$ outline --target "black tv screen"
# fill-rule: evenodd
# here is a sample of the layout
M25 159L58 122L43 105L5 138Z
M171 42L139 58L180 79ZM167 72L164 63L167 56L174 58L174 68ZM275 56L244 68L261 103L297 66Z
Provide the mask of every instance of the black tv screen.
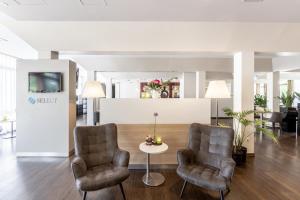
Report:
M60 92L63 90L62 85L62 73L58 72L30 72L29 75L29 92L38 93L51 93Z

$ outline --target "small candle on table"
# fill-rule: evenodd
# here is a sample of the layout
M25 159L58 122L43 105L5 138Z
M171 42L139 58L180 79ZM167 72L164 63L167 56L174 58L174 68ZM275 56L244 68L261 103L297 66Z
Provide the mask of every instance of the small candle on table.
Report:
M161 137L157 137L156 140L157 145L158 144L162 144L162 138Z

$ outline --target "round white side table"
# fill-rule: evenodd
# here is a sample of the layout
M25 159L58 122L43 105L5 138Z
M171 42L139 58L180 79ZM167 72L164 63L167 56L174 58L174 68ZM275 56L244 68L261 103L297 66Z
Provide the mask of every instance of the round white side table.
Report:
M143 179L144 184L148 185L149 186L158 186L162 184L165 180L164 176L159 173L150 172L150 154L159 154L164 152L168 150L168 145L164 143L163 143L160 145L146 145L146 143L144 142L139 145L139 149L143 152L147 154L147 163L146 174L144 175L142 181Z

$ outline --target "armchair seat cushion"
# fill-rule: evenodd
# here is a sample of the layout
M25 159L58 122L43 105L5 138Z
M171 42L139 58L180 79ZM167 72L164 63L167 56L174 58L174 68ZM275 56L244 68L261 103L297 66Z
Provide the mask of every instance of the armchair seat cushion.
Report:
M182 178L188 182L203 188L214 190L225 190L226 188L226 178L220 175L220 170L214 167L206 165L198 164L192 164L188 165L182 165L177 168L177 174Z
M129 171L127 167L121 167L115 166L111 164L104 164L106 165L102 165L92 168L93 169L88 169L86 175L76 179L76 182L77 188L83 191L93 191L108 187L110 187L118 184L122 182L128 178L130 174L129 175Z

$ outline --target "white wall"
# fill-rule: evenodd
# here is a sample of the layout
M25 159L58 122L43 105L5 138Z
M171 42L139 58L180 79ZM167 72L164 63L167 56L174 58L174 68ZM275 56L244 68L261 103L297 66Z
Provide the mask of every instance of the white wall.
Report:
M62 60L19 60L17 64L17 114L18 132L16 149L17 151L17 156L69 156L69 153L74 149L73 138L73 130L76 124L76 98L75 90L76 64L70 61ZM63 92L57 93L32 93L28 92L28 72L63 72ZM35 101L38 98L44 98L48 101L52 102L44 103L30 103L29 98L33 98Z
M134 80L122 80L117 82L120 84L120 89L119 94L120 94L119 98L140 98L140 81L138 80L132 79Z
M276 71L286 71L300 69L300 56L282 56L280 57L276 57L272 59L273 66L273 70Z
M158 111L159 115L157 124L190 124L194 122L209 124L211 119L210 112L210 99L101 99L100 107L101 113L100 120L101 124L106 123L129 124L153 124L154 120L153 113Z

